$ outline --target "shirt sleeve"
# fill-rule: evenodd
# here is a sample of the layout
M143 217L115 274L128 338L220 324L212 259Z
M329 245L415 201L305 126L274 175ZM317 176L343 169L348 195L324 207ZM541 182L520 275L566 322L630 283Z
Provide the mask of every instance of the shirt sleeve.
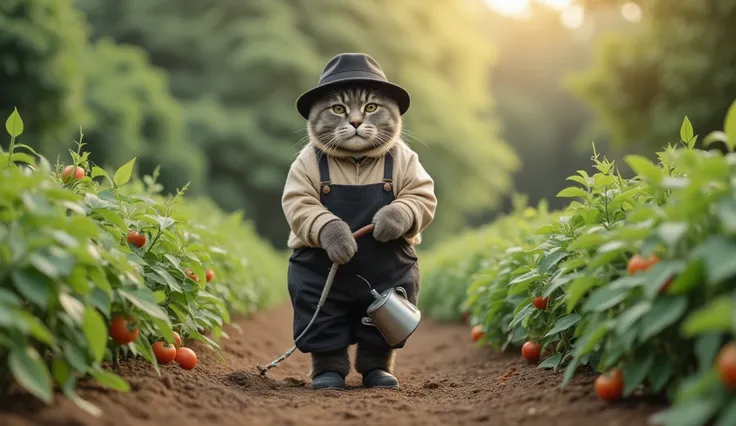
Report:
M318 188L310 177L302 157L299 157L291 166L286 181L282 199L282 207L287 221L292 231L307 247L320 247L319 234L324 225L333 220L340 220L321 203Z
M412 218L412 225L405 236L411 238L424 231L433 220L435 213L437 201L434 191L434 181L424 168L419 161L418 155L414 152L410 150L404 165L404 169L400 176L404 177L401 179L402 185L398 190L397 196L394 203L402 207L407 214Z

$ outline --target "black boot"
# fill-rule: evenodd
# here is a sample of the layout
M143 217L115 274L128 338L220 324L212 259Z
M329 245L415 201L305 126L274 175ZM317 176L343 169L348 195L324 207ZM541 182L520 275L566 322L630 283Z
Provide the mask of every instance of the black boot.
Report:
M358 347L355 367L358 372L363 375L363 385L367 388L379 387L382 388L398 388L399 384L398 380L393 374L393 366L395 355L395 351L391 349L359 344Z
M336 350L337 351L312 353L312 389L344 389L345 385L345 378L348 374L350 369L350 363L347 348Z

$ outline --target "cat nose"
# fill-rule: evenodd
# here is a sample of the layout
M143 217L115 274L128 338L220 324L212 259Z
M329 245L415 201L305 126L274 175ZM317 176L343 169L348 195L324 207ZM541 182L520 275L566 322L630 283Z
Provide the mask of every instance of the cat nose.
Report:
M355 120L351 120L350 123L353 127L357 129L362 123L362 120L358 119L353 119Z

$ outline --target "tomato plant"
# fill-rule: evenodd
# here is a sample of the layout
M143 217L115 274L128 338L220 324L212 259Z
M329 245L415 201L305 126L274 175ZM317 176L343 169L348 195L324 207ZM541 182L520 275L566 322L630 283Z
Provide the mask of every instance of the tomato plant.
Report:
M53 403L55 388L92 415L101 415L100 410L76 393L76 383L89 376L110 389L127 392L129 384L106 366L134 357L144 357L158 373L157 348L168 349L161 341L181 346L180 334L209 346L219 355L220 343L233 313L246 313L263 307L282 296L271 283L280 279L287 257L260 240L240 212L225 214L208 199L184 197L186 186L163 196L157 170L139 180L134 174L135 158L115 170L105 170L91 162L81 134L75 151L69 151L71 166L53 165L30 147L15 140L23 133L23 121L15 110L5 124L11 140L9 151L0 150L0 352L0 392L16 384L44 402ZM217 279L204 286L186 274L205 276L208 269L218 272Z
M696 148L697 137L686 118L680 129L680 143L668 145L652 159L634 154L623 158L632 174L625 176L616 163L600 156L593 147L593 170L580 170L568 178L572 185L560 190L558 197L571 199L568 207L549 213L543 205L534 210L520 203L505 217L426 256L438 264L425 267L426 309L444 313L445 319L458 318L462 310L469 310L472 318L482 319L487 344L498 350L532 341L538 343L547 356L538 367L564 371L561 385L566 386L582 365L603 373L592 388L605 400L627 398L637 390L667 396L674 405L653 417L654 424L700 426L713 421L716 425L736 424L736 395L731 390L733 349L725 344L736 336L736 241L736 152L736 101L728 112L723 132L712 133L702 140L702 148ZM439 296L458 288L465 290L462 298ZM539 297L554 301L541 310ZM710 150L712 143L723 143L726 149Z

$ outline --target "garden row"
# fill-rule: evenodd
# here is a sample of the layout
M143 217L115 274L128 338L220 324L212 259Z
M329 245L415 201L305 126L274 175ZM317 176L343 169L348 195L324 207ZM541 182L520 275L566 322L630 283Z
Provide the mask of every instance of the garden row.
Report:
M521 345L523 357L541 367L563 371L562 387L566 385L580 366L589 365L601 374L594 384L598 396L608 402L642 393L665 394L674 405L653 417L653 424L699 426L713 420L717 426L736 425L736 194L736 117L736 101L726 116L724 132L714 132L703 139L703 149L695 149L698 138L686 117L680 131L681 142L657 154L657 162L633 154L624 158L636 176L624 179L615 164L593 152L594 174L580 170L568 179L575 184L562 190L557 196L575 199L561 212L520 207L499 221L458 241L456 251L451 245L427 256L425 271L425 310L449 320L467 311L473 339L499 350ZM726 153L711 149L715 142L723 143ZM444 305L437 295L445 294Z
M197 355L180 341L197 340L219 353L224 326L231 322L231 314L244 314L263 307L278 298L284 257L260 240L240 214L226 215L207 199L184 199L185 186L173 195L163 195L161 185L156 182L158 170L140 180L133 178L135 159L112 172L91 164L80 133L77 152L72 152L67 163L53 165L29 146L16 142L24 127L17 110L5 122L11 139L8 151L0 150L0 394L19 386L47 403L53 402L55 385L67 397L92 414L99 414L99 409L75 394L77 382L90 376L109 388L125 392L130 386L105 364L116 366L121 358L142 356L159 371L158 364L175 361L183 368L195 368Z

